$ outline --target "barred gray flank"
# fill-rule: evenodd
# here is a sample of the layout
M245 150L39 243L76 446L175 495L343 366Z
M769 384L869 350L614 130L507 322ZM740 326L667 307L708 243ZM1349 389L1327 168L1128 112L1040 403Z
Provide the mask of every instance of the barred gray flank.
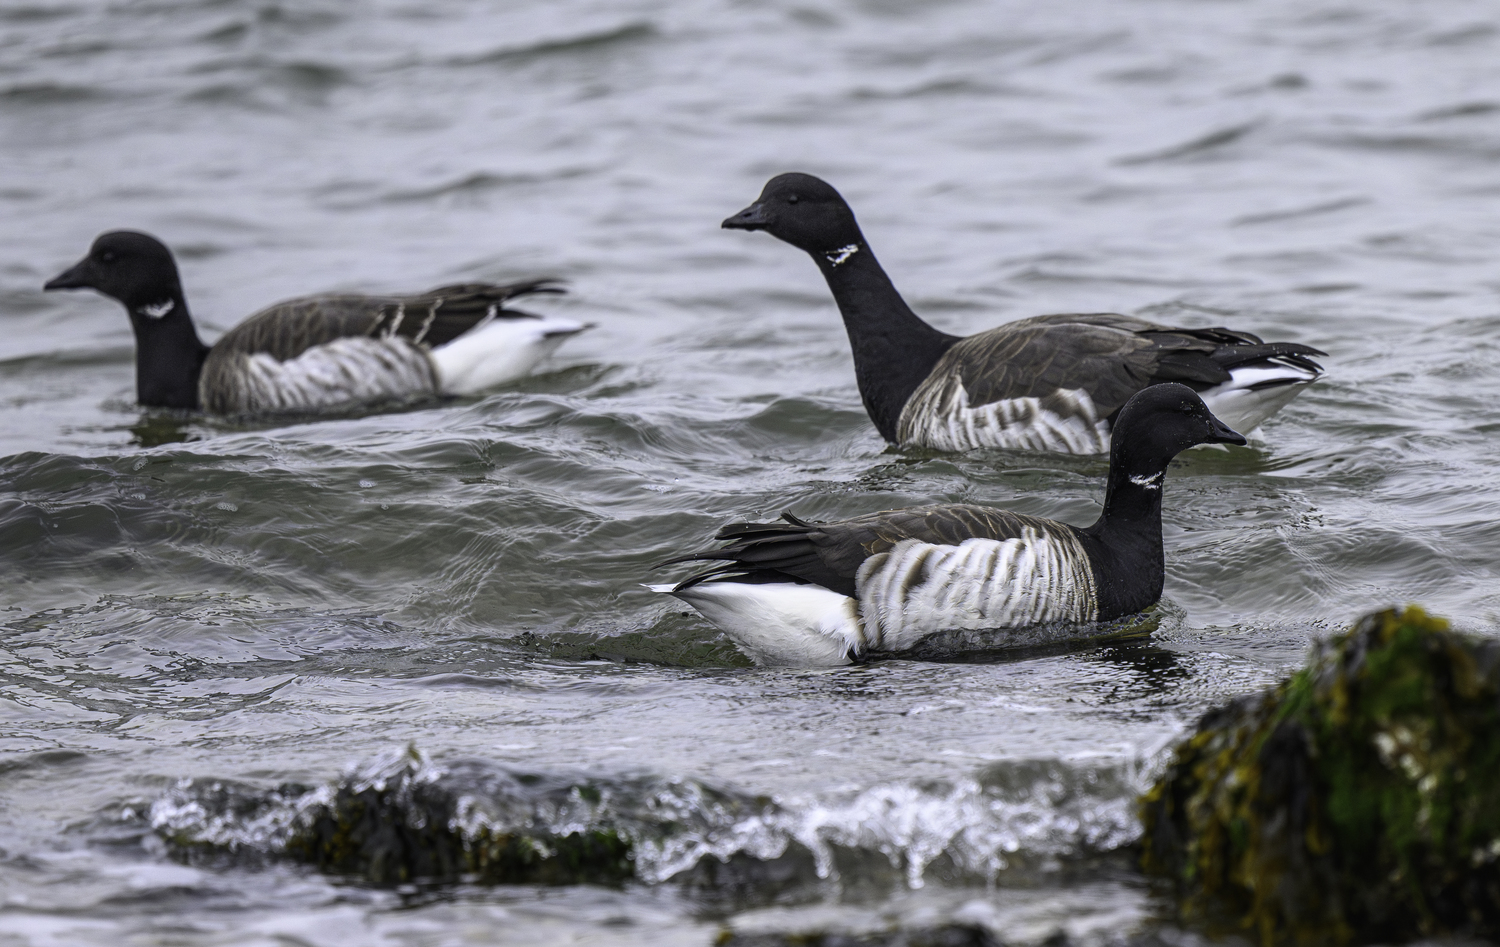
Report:
M398 336L382 338L355 337L338 339L306 349L296 357L283 361L270 354L212 350L200 378L200 401L209 411L224 414L287 413L308 412L341 404L403 399L437 392L435 369L425 350Z
M1099 603L1092 569L1082 545L1069 533L1041 531L1027 525L1019 537L1002 540L972 538L954 546L905 539L889 551L869 557L860 567L857 580L860 611L868 644L874 650L901 650L912 647L923 636L937 631L1022 627L1051 622L1090 622L1096 620Z
M927 379L904 405L898 424L899 443L943 450L961 451L984 447L1054 451L1078 454L1105 453L1109 448L1110 431L1107 422L1100 416L1090 395L1084 389L1060 389L1042 397L1029 396L997 401L972 408L961 376L955 373Z

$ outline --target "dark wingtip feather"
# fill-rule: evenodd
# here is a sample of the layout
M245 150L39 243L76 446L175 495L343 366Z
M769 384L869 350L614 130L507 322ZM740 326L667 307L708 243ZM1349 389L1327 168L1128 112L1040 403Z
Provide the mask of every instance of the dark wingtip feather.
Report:
M597 327L597 323L584 323L575 328L568 328L551 330L544 333L545 337L550 338L572 336L587 331L591 330Z
M702 561L720 560L728 558L715 550L706 550L699 553L688 554L668 559L651 566L653 570L679 564Z
M555 294L559 295L568 293L566 280L555 277L544 277L536 279L509 284L507 288L509 292L506 298L513 298L524 295L537 294Z
M567 294L566 281L556 277L540 277L501 284L477 282L452 284L436 287L420 295L429 297L478 296L501 302L529 295L542 294Z
M673 558L661 563L661 567L691 562L715 562L708 569L690 577L675 587L673 591L680 591L710 580L719 579L748 582L787 582L812 583L849 595L854 595L853 577L839 574L824 563L812 537L820 534L820 527L803 520L788 512L783 515L784 522L760 523L733 523L720 528L715 538L728 544L722 547Z
M1300 368L1320 374L1324 371L1320 364L1312 360L1309 356L1328 356L1325 352L1304 344L1279 342L1254 345L1225 345L1215 350L1211 357L1213 361L1227 369L1262 360L1279 359Z
M787 531L788 527L780 523L762 523L743 522L729 524L723 527L716 533L715 538L719 540L728 540L768 533L778 533ZM799 527L805 524L793 524Z
M558 277L544 276L502 284L498 284L493 287L506 299L535 294L564 294L568 291L566 287L566 280Z

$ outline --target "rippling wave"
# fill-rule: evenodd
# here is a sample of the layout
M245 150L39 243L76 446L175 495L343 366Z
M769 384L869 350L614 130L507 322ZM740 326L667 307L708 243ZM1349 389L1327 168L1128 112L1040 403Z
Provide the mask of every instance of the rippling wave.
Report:
M811 863L804 885L839 879L841 871L869 879L883 868L919 889L930 869L949 883L973 880L993 882L1000 873L1048 868L1061 859L1114 851L1138 836L1133 797L1145 788L1130 765L1076 766L1054 760L995 763L975 776L955 782L893 783L799 805L717 789L688 778L598 779L515 773L474 760L440 764L409 750L386 753L351 769L334 785L314 788L286 785L269 790L220 781L184 780L143 813L123 812L124 820L143 819L179 858L258 863L286 855L290 838L305 833L340 791L356 795L374 789L385 794L405 825L421 827L431 817L418 800L418 787L435 787L457 801L449 828L470 845L489 834L553 840L578 832L617 832L632 842L632 877L648 883L676 882L707 884L733 862L737 881L785 893L786 873L767 863Z

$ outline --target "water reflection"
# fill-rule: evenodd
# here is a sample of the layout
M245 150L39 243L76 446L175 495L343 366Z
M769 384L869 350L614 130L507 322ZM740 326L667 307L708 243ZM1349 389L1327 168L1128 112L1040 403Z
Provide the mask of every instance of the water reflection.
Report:
M987 664L1025 661L1093 651L1106 642L1110 644L1145 641L1160 627L1161 617L1154 611L1095 625L1057 624L1021 629L952 630L928 635L909 650L895 655L902 658L943 663Z
M131 444L149 448L175 443L185 443L201 440L203 436L199 431L193 429L193 423L188 414L175 412L163 413L144 413L138 422L129 427L131 434Z
M1129 702L1163 695L1189 678L1190 672L1177 652L1154 645L1147 635L1113 640L1087 655L1086 659L1110 666L1115 672L1112 680L1100 687L1099 700L1103 703Z

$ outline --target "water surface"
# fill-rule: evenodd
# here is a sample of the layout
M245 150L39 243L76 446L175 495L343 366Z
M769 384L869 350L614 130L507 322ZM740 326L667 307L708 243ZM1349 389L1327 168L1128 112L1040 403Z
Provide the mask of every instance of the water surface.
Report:
M1300 661L1307 644L1374 606L1415 600L1477 632L1496 628L1500 278L1500 21L1480 0L1368 3L1333 0L889 3L875 0L280 3L244 0L0 4L0 940L0 944L708 944L718 931L969 922L1027 944L1061 930L1088 944L1158 927L1163 909L1120 851L1137 833L1132 800L1175 736L1208 706L1267 685ZM1253 449L1193 452L1173 467L1166 486L1167 584L1150 636L969 663L889 661L835 671L756 670L704 622L641 588L661 559L699 547L722 522L781 513L828 518L924 502L975 501L1085 523L1098 514L1103 461L995 451L960 456L887 451L860 409L845 335L819 275L800 253L762 234L722 233L717 225L785 169L823 174L850 198L877 253L917 311L954 334L1045 311L1121 311L1191 326L1226 324L1328 350L1329 376L1269 423ZM481 398L297 424L230 424L134 408L131 334L118 305L90 294L40 293L103 229L148 229L176 249L191 305L209 339L276 299L326 289L409 291L453 281L559 275L574 293L537 306L598 324L535 378ZM285 782L316 786L411 747L449 774L532 774L607 787L606 809L553 816L619 820L636 832L638 884L395 891L342 883L266 857L266 824L213 813L214 786L260 797ZM689 869L724 862L791 866L779 881L709 884ZM228 861L188 864L163 841L170 829L238 846Z

